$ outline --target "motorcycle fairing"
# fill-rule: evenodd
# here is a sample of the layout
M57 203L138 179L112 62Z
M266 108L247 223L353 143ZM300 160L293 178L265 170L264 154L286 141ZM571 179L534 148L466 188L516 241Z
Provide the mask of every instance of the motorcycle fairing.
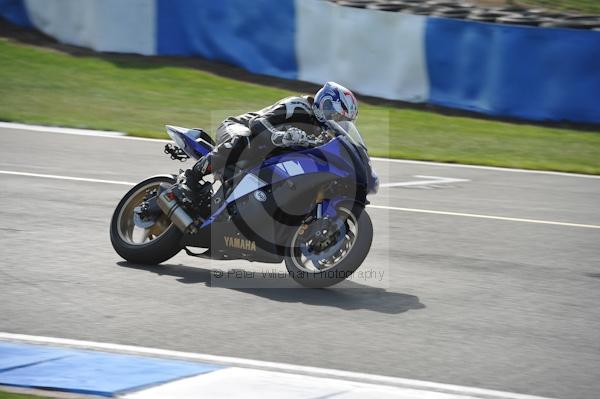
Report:
M199 230L198 237L189 236L185 238L186 245L195 246L210 247L214 257L218 253L225 254L230 258L239 258L269 262L278 262L294 225L298 224L314 207L317 193L315 189L333 181L346 181L351 183L355 190L347 195L323 200L319 207L320 217L325 216L335 219L337 206L342 202L365 201L367 188L373 184L369 181L370 167L362 160L362 155L344 136L338 136L322 146L280 154L267 159L241 176L232 178L238 180L234 188L216 194L215 197L222 198L221 204L214 204L212 215L204 221ZM265 197L264 201L259 201L254 194L259 190L263 193L259 197ZM230 245L232 237L241 240Z
M288 179L261 189L261 196L248 195L225 205L220 217L216 217L208 226L199 230L197 234L184 236L183 245L210 248L214 257L219 258L218 253L225 253L230 257L258 260L266 262L275 261L273 255L282 256L287 243L290 236L305 219L307 214L313 209L317 193L314 189L314 185L319 186L332 181L332 175L327 173L315 173L292 176ZM241 240L243 244L251 241L252 245L230 245L231 236Z
M353 177L351 172L356 169L356 162L351 159L353 155L348 155L348 147L352 145L341 137L337 137L322 146L278 155L266 160L260 165L247 172L236 185L234 189L227 195L225 200L200 227L202 229L214 222L229 204L260 189L288 180L294 176L321 173L327 173L331 175L331 180ZM366 180L361 183L366 186ZM359 175L364 176L365 172Z

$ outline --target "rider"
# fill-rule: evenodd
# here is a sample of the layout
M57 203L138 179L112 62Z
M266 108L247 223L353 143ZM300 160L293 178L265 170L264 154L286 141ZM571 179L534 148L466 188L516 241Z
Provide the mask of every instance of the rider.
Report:
M315 144L315 138L319 137L327 128L327 121L355 121L358 111L357 100L350 90L334 82L327 82L314 96L289 97L261 110L227 118L217 129L217 145L213 151L201 159L190 169L186 171L186 185L195 191L199 180L211 171L221 174L226 166L236 162L244 151L251 151L253 159L263 159L277 147L307 147Z

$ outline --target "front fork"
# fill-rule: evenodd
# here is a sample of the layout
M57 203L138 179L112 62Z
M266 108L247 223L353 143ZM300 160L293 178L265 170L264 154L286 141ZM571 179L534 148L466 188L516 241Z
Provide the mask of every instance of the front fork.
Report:
M338 205L343 201L341 198L336 198L332 199L324 199L317 203L315 211L315 217L318 219L325 217L332 219L336 219L338 215L337 210Z
M301 227L300 234L303 238L304 244L300 246L300 250L307 259L311 260L316 267L319 268L319 261L334 255L340 248L342 243L336 242L335 238L340 234L345 235L346 232L345 221L340 218L337 210L338 205L343 201L341 198L327 199L318 199L314 212L310 221ZM310 241L310 245L306 244Z

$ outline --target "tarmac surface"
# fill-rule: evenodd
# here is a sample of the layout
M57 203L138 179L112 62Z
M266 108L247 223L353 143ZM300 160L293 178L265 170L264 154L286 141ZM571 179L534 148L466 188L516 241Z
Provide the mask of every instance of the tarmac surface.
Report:
M144 267L125 263L112 249L107 231L114 207L129 187L115 182L137 182L150 175L174 172L184 166L162 154L163 142L32 132L1 128L0 137L0 331L143 346L331 368L561 398L597 398L600 391L600 287L600 179L583 176L464 167L412 162L373 161L383 183L397 185L380 189L369 210L376 232L371 252L353 279L328 290L307 290L284 278L285 266L201 260L180 254L162 266ZM78 181L55 178L64 176L102 181Z

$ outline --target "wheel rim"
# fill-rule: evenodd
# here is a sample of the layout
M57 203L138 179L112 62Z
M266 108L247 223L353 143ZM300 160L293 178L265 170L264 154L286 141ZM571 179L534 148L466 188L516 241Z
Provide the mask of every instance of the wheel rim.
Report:
M339 208L338 213L343 214L342 221L346 225L346 230L344 236L337 239L333 245L341 245L340 249L334 254L326 259L322 259L316 261L304 255L301 249L300 236L301 227L295 232L291 242L292 255L291 257L292 261L296 267L304 272L314 274L323 272L332 269L345 259L352 249L358 237L358 222L356 216L349 210L345 208Z
M141 228L135 225L134 220L134 209L142 203L147 197L151 196L153 191L157 191L161 182L155 182L143 186L130 196L120 210L117 221L118 234L122 240L131 245L143 245L162 236L172 224L166 215L162 214L158 217L153 225L148 228Z

